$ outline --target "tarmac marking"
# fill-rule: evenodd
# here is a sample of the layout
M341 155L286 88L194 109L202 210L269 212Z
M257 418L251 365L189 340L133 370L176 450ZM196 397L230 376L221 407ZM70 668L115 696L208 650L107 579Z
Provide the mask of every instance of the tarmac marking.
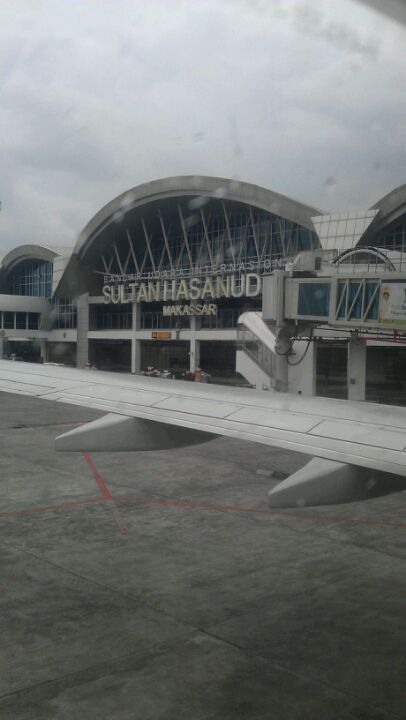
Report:
M103 479L96 467L92 459L88 453L84 451L83 456L89 467L95 479L104 498L110 500L113 498Z
M267 516L284 517L297 520L314 521L325 523L387 527L395 529L406 529L406 523L399 523L382 520L377 520L331 516L324 516L313 514L295 513L291 511L276 511L259 508L247 508L242 506L215 504L176 499L146 498L139 498L128 496L111 495L109 491L109 496L103 497L87 498L51 505L29 508L18 511L7 512L0 515L0 520L32 514L56 511L63 509L70 509L82 506L108 503L120 531L128 534L128 529L119 514L115 504L125 504L174 507L180 509L205 510L221 512L232 512L252 514Z
M123 534L128 533L128 528L125 524L115 504L115 501L103 478L97 469L90 455L84 451L83 456L100 489L104 501L109 501L112 513L119 530Z
M300 514L289 511L283 511L269 510L261 508L248 508L240 506L189 501L185 500L153 498L133 498L129 496L114 496L115 501L120 503L170 506L185 509L199 509L226 512L234 512L263 515L268 516L278 516L296 519L297 520L308 520L328 523L347 524L390 527L397 529L406 529L406 523L399 523L382 520L376 520L356 518L349 518L333 516L325 516L300 512Z
M353 525L359 525L382 527L388 527L396 529L406 529L406 523L391 522L387 520L354 518L304 513L302 508L298 513L290 511L243 507L238 505L218 504L199 502L183 499L157 498L139 498L126 495L113 495L110 491L100 473L97 469L91 457L87 452L82 454L98 486L102 496L84 498L43 506L32 507L17 511L11 511L0 514L0 520L40 513L51 512L66 509L72 509L83 506L108 503L119 531L123 534L128 534L128 529L117 508L117 504L172 507L180 509L217 511L218 512L233 512L267 516L284 517L298 520Z

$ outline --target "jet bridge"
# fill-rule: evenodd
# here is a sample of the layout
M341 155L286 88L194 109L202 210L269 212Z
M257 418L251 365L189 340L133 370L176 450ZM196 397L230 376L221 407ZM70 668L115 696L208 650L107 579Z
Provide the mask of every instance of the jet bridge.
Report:
M406 274L390 271L383 273L359 272L343 273L341 268L340 273L330 274L277 271L265 277L263 285L263 313L244 313L239 319L237 369L260 388L288 391L306 395L315 395L317 340L335 337L348 342L347 381L349 399L365 400L366 368L366 345L377 338L388 343L406 342ZM255 367L260 369L256 372L257 382L253 382ZM246 370L250 362L251 376Z
M300 326L325 327L361 332L368 331L406 334L406 274L391 272L386 274L358 273L327 275L299 276L283 271L278 271L264 278L263 320L268 323L279 325L293 321L300 331Z

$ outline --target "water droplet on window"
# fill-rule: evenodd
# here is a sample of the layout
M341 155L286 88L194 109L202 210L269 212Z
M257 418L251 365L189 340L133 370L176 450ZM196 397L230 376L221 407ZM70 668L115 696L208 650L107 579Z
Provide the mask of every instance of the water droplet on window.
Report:
M202 207L208 203L210 199L206 196L199 196L199 197L191 199L188 204L189 209L192 210L198 209Z
M120 207L123 209L127 209L134 202L135 198L135 193L131 192L129 192L125 194L120 203Z
M118 223L122 222L123 219L125 215L125 213L121 210L115 212L112 218L112 221Z
M238 192L240 189L241 182L237 179L232 179L230 183L230 191L233 192Z

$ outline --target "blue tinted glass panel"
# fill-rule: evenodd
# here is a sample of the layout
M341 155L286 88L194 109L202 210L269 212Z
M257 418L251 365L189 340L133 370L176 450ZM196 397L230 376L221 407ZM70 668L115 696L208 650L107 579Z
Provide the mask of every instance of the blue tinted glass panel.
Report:
M15 313L16 321L16 329L26 329L26 327L27 317L25 312L17 312Z
M4 312L3 315L3 325L4 329L14 329L14 312Z
M77 327L77 306L69 300L61 299L58 298L53 301L52 322L52 327L56 329L72 329Z
M345 309L346 305L345 301L346 283L341 281L338 284L337 300L337 304L336 306L338 310L337 317L340 318L345 318Z
M379 296L379 292L376 292L375 296L366 316L366 320L375 320L378 318ZM365 289L365 311L366 311L370 303L373 296L374 292L378 285L378 283L374 282L367 282Z
M35 330L39 329L39 325L40 315L39 313L28 313L28 329L32 329Z
M301 283L299 286L298 311L298 315L305 316L324 317L328 317L329 311L330 287L330 283Z
M52 282L53 266L51 262L40 260L28 260L18 264L16 268L11 273L12 293L18 295L44 297L50 298L52 295Z
M319 247L319 242L316 233L278 215L253 207L249 208L244 203L208 201L201 203L197 197L189 202L180 203L175 211L171 211L164 205L159 210L159 215L149 217L143 224L135 219L128 229L118 227L118 235L115 242L121 262L117 259L115 248L110 247L109 272L120 275L124 265L128 274L147 273L153 270L169 271L174 267L179 270L190 270L190 264L199 269L212 263L217 266L223 264L252 262L259 267L270 267L277 262L283 265L284 259L294 257L298 252Z
M132 304L114 305L102 305L91 305L89 323L91 330L120 329L132 329Z
M361 285L360 281L350 281L349 288L348 308L349 312L349 319L361 319L362 303L362 291L358 292Z

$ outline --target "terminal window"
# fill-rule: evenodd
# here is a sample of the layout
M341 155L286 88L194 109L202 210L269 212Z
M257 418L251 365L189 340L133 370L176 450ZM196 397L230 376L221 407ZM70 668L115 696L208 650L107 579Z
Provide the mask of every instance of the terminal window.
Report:
M0 313L0 323L3 330L11 329L24 330L29 329L34 330L38 330L40 326L40 313L12 312L5 312Z

